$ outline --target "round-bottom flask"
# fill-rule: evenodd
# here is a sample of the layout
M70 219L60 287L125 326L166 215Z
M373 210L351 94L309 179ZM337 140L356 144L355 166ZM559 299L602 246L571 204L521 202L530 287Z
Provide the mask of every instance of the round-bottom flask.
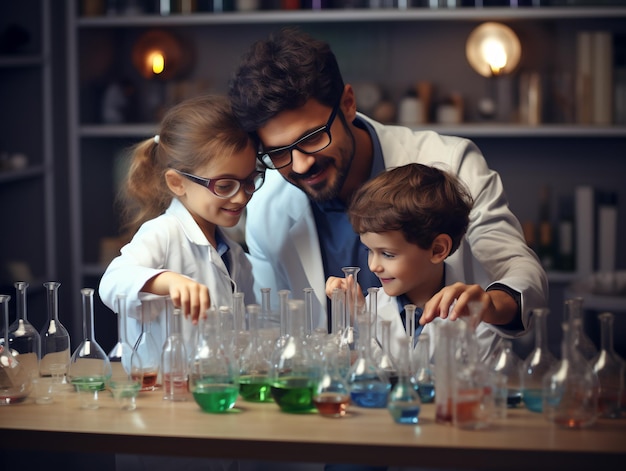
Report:
M26 369L21 366L19 362L12 354L9 348L9 338L8 331L9 323L8 304L10 300L10 296L6 295L0 295L0 306L3 318L4 343L0 347L0 405L6 405L19 403L24 401L30 392L31 387L30 378Z

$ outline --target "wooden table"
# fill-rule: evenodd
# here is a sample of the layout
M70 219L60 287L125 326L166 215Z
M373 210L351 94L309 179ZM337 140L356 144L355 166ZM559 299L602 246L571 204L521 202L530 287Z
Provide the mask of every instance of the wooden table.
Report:
M434 423L434 405L423 405L419 426L396 425L386 410L351 408L349 416L338 419L325 418L315 414L297 415L282 413L274 403L256 404L238 401L233 411L219 415L203 413L194 401L173 403L162 399L162 392L141 393L134 411L122 411L108 394L101 394L101 407L96 410L81 410L77 392L69 392L47 405L37 405L31 398L21 404L0 407L0 450L33 450L176 455L283 461L338 462L474 469L525 470L626 469L626 419L601 420L588 430L564 430L546 421L541 415L522 410L511 410L507 418L496 422L490 429L479 431L460 430L450 425Z

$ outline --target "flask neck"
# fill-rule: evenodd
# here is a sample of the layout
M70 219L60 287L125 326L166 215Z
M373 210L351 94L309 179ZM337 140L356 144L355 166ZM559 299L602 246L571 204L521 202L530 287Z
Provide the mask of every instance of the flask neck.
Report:
M47 290L47 304L48 320L58 322L58 289L61 283L53 282L47 282L43 284Z
M27 322L27 313L26 292L29 285L25 282L16 282L14 285L16 289L17 311L17 318Z
M613 325L614 321L614 314L606 312L599 315L598 317L600 321L601 333L601 350L610 353L614 353Z

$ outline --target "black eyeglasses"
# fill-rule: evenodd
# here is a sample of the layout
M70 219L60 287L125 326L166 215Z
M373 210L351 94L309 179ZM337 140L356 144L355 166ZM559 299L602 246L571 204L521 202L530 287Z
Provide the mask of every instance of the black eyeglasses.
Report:
M262 164L269 169L281 169L291 164L293 159L292 152L295 149L305 154L314 154L324 149L330 145L332 140L330 129L338 112L340 103L337 103L333 109L327 122L325 125L300 138L290 145L269 150L264 150L260 149L257 153L257 157Z
M179 174L196 183L205 187L218 197L225 199L233 196L243 187L246 194L251 195L263 185L266 172L257 170L248 177L242 180L233 178L224 178L208 179L184 172L176 170Z

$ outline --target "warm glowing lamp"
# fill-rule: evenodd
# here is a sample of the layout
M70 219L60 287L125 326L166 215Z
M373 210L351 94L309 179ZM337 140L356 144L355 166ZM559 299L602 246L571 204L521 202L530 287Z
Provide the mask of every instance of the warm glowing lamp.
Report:
M469 36L466 43L466 56L471 66L476 72L485 77L492 77L510 73L518 66L521 56L521 45L519 39L513 30L507 26L496 22L486 22L474 29Z
M170 79L180 75L186 69L189 64L189 58L184 49L179 39L175 35L168 31L162 30L149 30L138 38L133 48L132 55L133 64L142 76L149 79L156 78L164 80Z

